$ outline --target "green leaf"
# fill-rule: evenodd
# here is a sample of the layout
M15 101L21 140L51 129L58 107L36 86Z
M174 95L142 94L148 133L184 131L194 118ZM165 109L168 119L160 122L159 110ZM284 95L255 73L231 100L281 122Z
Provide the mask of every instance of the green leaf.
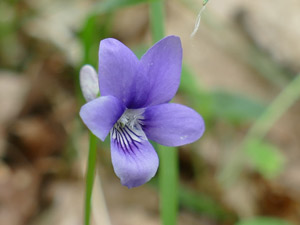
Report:
M279 175L279 174L282 170L284 166L285 159L283 155L282 155L277 147L265 142L257 140L258 139L252 139L246 144L245 149L245 153L248 155L251 162L257 171L267 178L273 178Z
M192 103L194 108L200 113L201 113L206 120L206 122L219 118L233 123L239 124L245 122L251 121L255 119L264 111L265 107L262 103L258 101L242 95L237 93L231 93L227 91L222 91L220 90L211 92L207 91L199 85L194 75L186 65L183 65L182 72L181 85L180 83L179 91L187 96L188 100Z
M182 67L182 72L181 81L179 89L180 91L191 95L201 95L203 92L202 88L199 86L194 74L193 73L184 63Z
M288 222L281 219L276 218L262 217L257 217L259 218L255 218L241 221L236 224L237 225L292 225L292 224Z
M230 221L235 220L235 219L234 215L227 211L216 201L208 195L202 193L198 193L182 186L181 186L179 190L179 194L180 204L186 208L198 213L202 214L215 219L219 221Z
M213 106L213 110L217 115L218 117L223 118L231 122L236 123L240 123L246 121L250 121L257 118L263 112L265 108L263 104L256 100L254 100L240 94L231 93L224 91L216 91L212 93L214 105Z
M179 92L184 95L185 99L188 103L188 105L190 105L205 118L205 121L207 125L213 120L214 116L213 107L212 109L213 104L213 100L211 94L199 85L199 83L195 77L196 77L188 67L184 64L183 63L181 81L179 88Z

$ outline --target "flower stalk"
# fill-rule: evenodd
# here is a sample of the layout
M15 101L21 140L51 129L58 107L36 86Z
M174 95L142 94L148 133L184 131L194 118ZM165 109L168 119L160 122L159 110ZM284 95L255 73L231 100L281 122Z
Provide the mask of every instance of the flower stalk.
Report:
M97 157L97 137L90 132L90 144L89 149L87 166L86 177L86 183L85 202L85 217L84 219L85 225L89 225L90 224L91 212L91 201L93 186L94 182L95 172Z
M178 204L178 190L179 178L178 153L178 149L173 147L166 147L159 144L157 148L159 152L160 161L159 176L160 200L161 219L163 225L173 225L177 224Z

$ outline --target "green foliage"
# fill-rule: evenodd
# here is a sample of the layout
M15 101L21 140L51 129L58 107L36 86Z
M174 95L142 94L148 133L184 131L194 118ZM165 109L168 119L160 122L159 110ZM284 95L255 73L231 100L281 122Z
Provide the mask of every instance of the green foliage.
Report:
M236 93L232 93L223 91L216 91L212 93L213 103L213 111L218 116L216 117L222 118L233 123L238 123L247 122L256 119L265 109L264 105L257 101L258 100L253 100L245 96Z
M255 218L241 221L236 224L237 225L292 225L292 224L288 222L281 219L265 217L257 217L259 218Z
M182 71L181 82L179 88L179 92L185 96L187 101L189 101L193 108L201 114L207 123L208 123L214 119L213 110L212 105L213 107L213 100L211 94L200 86L197 81L194 74L191 71L186 65L183 65Z
M249 141L247 145L246 144L245 152L248 157L249 155L249 158L257 171L261 173L264 177L269 178L273 178L277 176L282 170L284 165L285 159L283 155L282 155L277 147L266 142L260 141L256 139L252 139L254 140Z
M277 148L269 144L263 142L262 140L267 133L281 116L288 110L290 106L298 100L300 96L300 74L294 78L294 79L290 84L286 86L282 92L278 95L262 114L261 116L257 118L254 124L248 133L245 139L243 148L247 154L256 168L260 173L266 177L271 178L279 174L278 173L282 170L284 162L284 158L279 152Z
M238 219L235 214L224 207L217 201L213 197L208 194L198 192L188 187L179 184L178 190L178 194L179 202L180 207L211 218L221 222L227 222L230 224ZM153 187L158 188L160 184L159 184L161 177L155 177L149 182ZM169 189L171 185L168 185L168 189L164 189L169 192L174 190ZM156 150L158 148L156 143L152 142ZM165 165L166 167L169 165Z
M280 94L276 97L259 118L257 118L254 124L250 130L247 136L247 138L263 138L276 122L299 98L300 96L300 74L295 77L293 81L282 90Z
M198 213L208 216L215 219L219 221L230 221L235 220L235 218L233 214L229 213L217 202L208 195L194 192L194 191L188 189L180 186L179 193L180 204L186 208Z
M272 59L263 51L256 46L254 45L253 45L248 48L244 57L245 57L245 61L255 69L258 73L261 76L267 80L272 84L280 88L284 88L289 82L289 81L288 77L292 75L291 74L285 70L282 66L277 63L275 63L273 59Z
M81 42L84 48L83 64L87 63L92 65L96 67L98 65L98 61L97 57L98 53L99 43L100 40L110 36L110 32L111 32L110 28L112 18L110 14L105 14L107 15L94 15L90 16L85 20L84 25L80 33L80 36Z
M126 7L138 4L143 3L151 2L151 0L106 0L95 4L91 10L91 14L95 14L99 15L100 14L112 12L123 7Z
M150 11L149 15L150 17L150 21L151 29L152 39L154 43L157 42L163 38L164 38L165 34L164 21L164 1L162 0L158 0L156 1L152 1L150 4Z
M263 112L265 108L263 104L256 100L251 99L245 96L241 95L237 93L231 93L227 91L207 91L199 86L194 74L184 65L182 71L182 77L180 86L179 91L187 96L188 100L192 102L194 108L203 115L203 116L208 123L217 119L224 120L234 124L239 124L251 121L255 119Z

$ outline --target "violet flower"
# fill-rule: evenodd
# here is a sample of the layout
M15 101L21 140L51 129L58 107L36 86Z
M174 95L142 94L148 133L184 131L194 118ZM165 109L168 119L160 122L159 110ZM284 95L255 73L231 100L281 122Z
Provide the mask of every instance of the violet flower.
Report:
M111 146L111 157L115 173L120 179L122 184L130 188L141 185L150 180L156 173L159 163L157 153L149 141L152 140L162 145L171 146L178 146L188 144L195 141L201 137L205 128L203 119L197 112L190 108L176 103L168 103L174 96L177 91L180 81L182 62L182 50L180 38L175 36L168 36L158 42L145 53L140 60L135 55L132 51L116 39L109 38L100 41L99 60L99 86L101 97L96 98L98 89L94 84L97 77L95 70L89 66L84 66L81 71L81 83L84 95L89 102L82 106L80 113L82 119L91 132L103 141L110 132Z

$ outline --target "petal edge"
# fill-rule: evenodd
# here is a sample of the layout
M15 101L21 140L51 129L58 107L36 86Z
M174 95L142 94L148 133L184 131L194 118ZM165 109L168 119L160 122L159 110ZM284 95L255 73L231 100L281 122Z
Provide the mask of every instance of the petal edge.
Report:
M85 124L91 131L95 135L103 141L104 141L113 126L121 116L125 110L125 106L116 98L112 96L103 96L89 102L82 106L79 114L81 118Z
M148 79L144 73L139 72L140 64L139 60L136 56L129 48L119 41L115 39L111 38L107 38L100 42L99 53L99 82L100 92L102 96L110 95L115 97L122 101L124 105L128 108L138 108L143 105L146 100L148 89L149 91Z
M150 88L149 95L147 101L143 106L150 106L165 103L170 101L175 95L179 86L182 66L182 48L180 38L176 36L167 36L158 42L149 49L142 57L140 62L144 68L146 73L149 80L149 84Z
M171 103L164 104L153 106L146 109L144 114L143 129L147 137L152 140L160 144L168 146L179 146L191 143L199 139L203 134L205 129L205 125L203 119L197 112L190 108L183 105Z
M156 173L158 168L159 160L156 152L152 146L149 141L145 140L132 146L133 152L125 151L117 141L111 137L111 156L114 170L117 176L120 178L122 185L126 186L129 188L137 187L149 181Z

